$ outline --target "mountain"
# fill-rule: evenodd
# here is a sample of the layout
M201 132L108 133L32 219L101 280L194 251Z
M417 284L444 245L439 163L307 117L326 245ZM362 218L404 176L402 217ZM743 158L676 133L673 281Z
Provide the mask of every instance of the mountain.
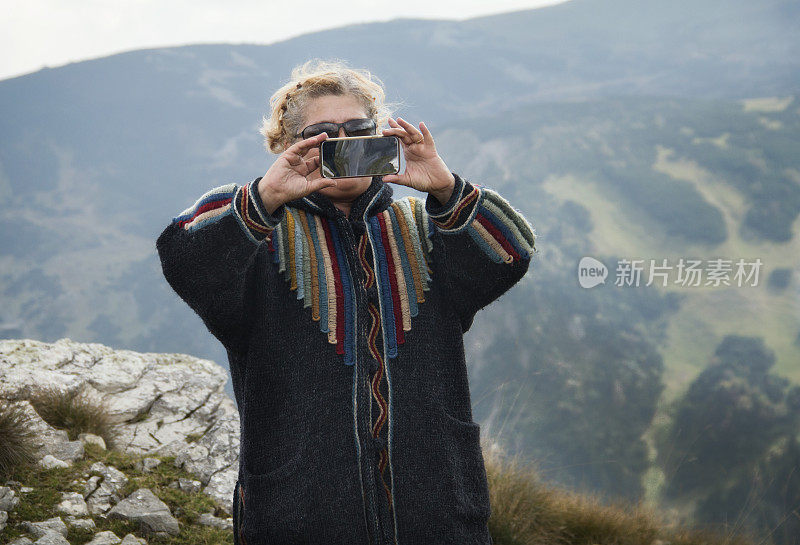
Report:
M383 80L400 116L428 124L449 167L472 181L496 188L532 221L541 251L528 274L511 294L480 313L466 338L475 414L521 454L541 459L549 477L566 485L636 498L654 499L660 491L656 436L687 388L708 365L724 336L739 332L762 338L775 357L774 373L800 383L800 237L800 34L795 31L800 9L798 2L574 0L554 6L458 21L397 20L343 27L269 45L197 45L132 51L0 81L0 336L54 341L62 337L149 352L180 352L225 362L225 351L164 282L153 242L168 222L209 188L229 182L245 183L264 173L276 156L265 154L258 127L272 91L285 81L292 67L313 56L346 59L352 66L367 67ZM645 286L647 268L639 286L615 286L616 265L624 259L676 265L680 258L762 260L759 281L756 286ZM578 261L589 255L609 268L607 283L588 290L577 285Z

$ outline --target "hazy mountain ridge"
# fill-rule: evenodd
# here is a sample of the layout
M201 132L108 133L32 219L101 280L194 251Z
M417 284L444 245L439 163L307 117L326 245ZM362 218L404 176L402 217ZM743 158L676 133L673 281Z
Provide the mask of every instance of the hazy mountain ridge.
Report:
M473 181L496 188L532 221L542 253L513 294L479 314L467 338L477 416L490 422L507 422L508 441L523 452L543 457L597 456L617 463L574 460L584 466L553 469L553 480L637 497L660 489L646 477L655 460L651 432L670 415L667 402L679 397L708 364L723 337L739 331L763 339L775 356L775 373L798 381L800 314L799 261L800 168L795 150L800 142L800 36L789 27L799 8L795 2L736 3L642 3L575 0L560 5L457 22L401 20L323 31L272 45L202 45L134 51L0 81L0 229L0 287L3 291L0 338L26 337L49 341L63 337L150 352L180 352L225 362L225 351L163 281L153 242L163 227L208 188L231 182L244 183L264 173L275 156L265 154L257 129L271 93L300 61L321 54L369 67L386 82L390 100L404 103L399 115L427 122L449 167ZM619 258L762 257L763 281L776 274L786 279L770 290L615 287L612 282L587 291L576 286L577 259L588 254L611 266ZM540 400L514 406L501 387L512 378ZM560 410L550 410L543 384L562 395ZM632 416L628 430L602 415ZM571 441L565 430L580 423L581 441Z

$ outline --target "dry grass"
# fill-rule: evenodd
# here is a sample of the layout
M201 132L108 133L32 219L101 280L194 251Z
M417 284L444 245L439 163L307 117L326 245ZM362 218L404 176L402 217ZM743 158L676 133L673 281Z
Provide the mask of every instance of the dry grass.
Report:
M22 466L34 463L36 459L37 449L29 424L29 419L27 415L18 404L12 404L0 398L0 476L3 483L6 477Z
M90 397L84 388L75 389L66 391L58 387L49 386L37 388L31 392L29 399L36 411L47 423L56 428L66 430L71 440L76 440L80 433L92 433L103 438L108 448L114 448L117 434L107 408L104 404Z
M520 462L518 458L509 458L498 449L483 448L489 484L492 513L489 526L495 545L753 545L759 542L752 536L727 534L710 530L698 530L670 527L652 510L641 504L631 504L623 501L612 503L592 495L572 492L542 483L534 466Z

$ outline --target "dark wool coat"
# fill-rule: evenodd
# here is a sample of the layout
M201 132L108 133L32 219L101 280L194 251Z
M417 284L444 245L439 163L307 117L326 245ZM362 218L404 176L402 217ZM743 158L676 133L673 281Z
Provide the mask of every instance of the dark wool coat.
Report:
M156 242L166 280L225 346L241 421L240 465L233 501L235 543L243 545L280 544L435 544L483 545L492 543L486 524L491 510L478 424L473 421L463 339L477 311L502 295L525 275L534 252L534 232L527 220L496 192L455 175L456 185L451 197L443 206L435 197L392 199L393 188L376 176L346 217L326 196L316 192L267 213L256 189L261 177L241 186L231 183L208 191L167 225Z

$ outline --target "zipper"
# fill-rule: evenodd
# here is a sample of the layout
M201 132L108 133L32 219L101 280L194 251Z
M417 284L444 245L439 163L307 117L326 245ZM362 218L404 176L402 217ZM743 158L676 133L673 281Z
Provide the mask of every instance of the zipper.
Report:
M339 232L344 234L344 254L347 260L348 275L351 279L350 283L353 300L357 309L353 313L353 328L352 332L354 343L354 375L358 378L359 350L358 319L359 311L363 308L364 304L354 281L353 264L354 233L347 217L341 216L336 219L339 226ZM380 542L381 530L378 518L377 507L374 498L374 486L370 493L374 520L375 539ZM359 451L359 476L362 477L362 466L360 448L360 440L361 436L358 432L358 422L356 413L356 439ZM362 498L366 504L366 498L362 480ZM374 482L374 476L370 472L369 483ZM363 285L360 274L358 275L359 285ZM367 211L374 201L376 195L367 207ZM371 398L369 398L369 408L371 411ZM372 469L372 462L370 461L370 469ZM357 385L356 378L353 385Z
M389 457L389 466L391 478L391 483L392 497L394 494L394 472L391 466L392 408L391 400L392 392L389 371L389 362L387 346L388 342L386 330L384 326L384 315L383 300L380 281L380 273L376 245L372 231L372 225L368 218L369 211L374 201L374 198L366 208L364 215L364 219L366 231L370 244L372 256L372 261L376 285L376 290L378 295L380 323L383 343L383 353L387 383L388 401L388 438L387 442ZM391 513L393 518L394 534L394 544L398 545L398 533L395 504L392 500ZM380 222L376 221L379 230L380 228ZM372 399L370 397L370 409Z

